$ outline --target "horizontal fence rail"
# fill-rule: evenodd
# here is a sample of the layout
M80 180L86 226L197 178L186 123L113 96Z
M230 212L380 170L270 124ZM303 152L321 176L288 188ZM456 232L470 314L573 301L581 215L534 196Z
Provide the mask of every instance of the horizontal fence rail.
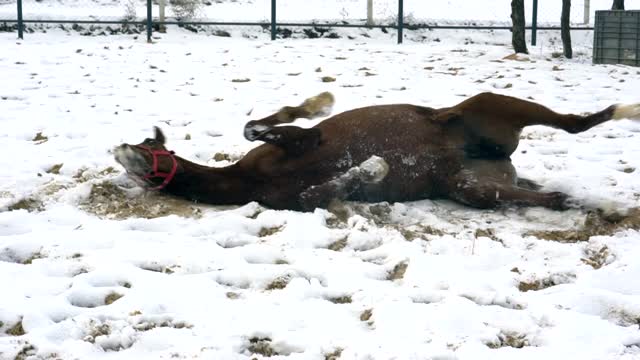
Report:
M364 22L360 24L331 22L307 22L303 23L291 22L277 22L277 0L270 0L270 21L247 22L239 21L161 21L153 19L152 9L154 5L152 0L146 0L146 15L144 20L101 20L97 19L85 20L61 19L24 19L23 12L23 0L17 0L17 19L0 19L0 23L10 24L17 23L18 38L23 39L25 24L84 24L107 25L132 25L145 26L147 41L151 43L154 27L161 27L167 25L206 26L258 26L270 30L271 39L276 40L279 27L335 28L391 29L397 29L397 43L403 43L404 29L413 30L427 29L460 30L511 30L512 26L500 25L445 25L405 22L404 11L404 0L398 0L397 23L381 24L369 24ZM536 46L536 34L538 30L549 30L553 31L560 30L560 26L538 26L537 16L538 12L538 1L534 0L531 25L525 28L531 31L531 39L532 45ZM571 30L593 30L594 27L585 25L571 28Z

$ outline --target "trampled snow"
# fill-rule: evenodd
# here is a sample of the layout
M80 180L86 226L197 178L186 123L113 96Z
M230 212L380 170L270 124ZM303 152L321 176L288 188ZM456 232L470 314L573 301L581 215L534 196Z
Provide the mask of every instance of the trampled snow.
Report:
M446 201L346 205L334 214L324 209L309 213L269 210L256 203L227 207L204 206L144 193L123 174L110 150L122 142L136 143L152 135L152 126L161 126L168 138L168 147L181 156L209 166L226 166L255 146L241 136L244 124L326 90L336 95L335 113L365 105L405 102L435 107L450 106L480 92L489 91L532 99L561 112L595 112L615 103L639 102L640 68L591 64L592 33L574 32L575 60L554 56L561 48L558 33L541 33L540 46L530 48L531 54L520 61L503 59L511 54L509 32L408 31L405 45L392 44L396 34L352 29L339 32L342 39L290 39L271 42L260 30L231 29L233 38L207 36L171 28L148 45L141 36L84 37L59 30L30 34L21 42L11 33L0 34L0 149L0 348L0 359L261 359L266 357L286 359L640 359L640 236L637 230L623 229L574 243L545 240L536 231L578 229L589 217L579 210L556 212L538 208L477 211ZM576 136L546 127L526 128L513 161L521 175L540 182L548 191L563 190L582 202L623 211L637 206L640 198L640 123L624 120L603 124ZM336 82L321 82L323 76L335 77ZM309 127L320 120L296 122Z

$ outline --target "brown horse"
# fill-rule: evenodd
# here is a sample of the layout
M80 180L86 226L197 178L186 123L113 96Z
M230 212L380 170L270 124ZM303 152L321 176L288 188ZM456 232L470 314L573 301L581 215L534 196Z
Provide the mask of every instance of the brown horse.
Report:
M333 96L327 92L307 100L299 107L284 107L279 112L260 120L247 122L244 135L249 140L266 142L248 152L239 162L220 168L202 166L177 156L165 149L165 138L160 128L155 128L155 137L136 145L122 144L115 149L115 158L135 180L148 187L196 201L213 204L240 204L256 201L272 208L310 211L317 207L326 208L333 199L372 202L387 201L392 202L425 199L449 199L477 208L492 208L509 204L564 209L569 206L568 196L560 192L542 192L535 182L518 177L509 157L517 149L521 129L531 125L545 125L573 133L583 132L608 120L627 119L640 120L640 104L612 106L590 115L559 114L537 103L491 93L480 93L452 107L438 109L405 104L373 106L347 111L329 118L310 128L275 125L291 122L298 118L313 118L326 113L333 103Z

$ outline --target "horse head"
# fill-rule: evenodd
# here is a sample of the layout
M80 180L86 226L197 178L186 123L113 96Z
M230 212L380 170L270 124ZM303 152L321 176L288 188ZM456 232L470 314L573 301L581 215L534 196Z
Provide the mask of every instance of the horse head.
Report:
M144 187L159 190L163 188L169 184L178 170L179 165L173 151L167 150L165 146L166 139L160 128L154 126L154 138L147 138L141 143L134 145L124 143L118 146L114 150L115 160L123 166L132 179Z

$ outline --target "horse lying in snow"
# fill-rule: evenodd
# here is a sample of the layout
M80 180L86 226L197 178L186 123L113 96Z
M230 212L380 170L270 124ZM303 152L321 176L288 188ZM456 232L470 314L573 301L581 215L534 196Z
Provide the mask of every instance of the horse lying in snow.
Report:
M165 137L159 128L155 127L155 138L145 140L138 145L122 144L114 150L115 160L123 166L131 177L147 187L199 202L214 204L240 204L256 201L272 208L311 211L316 208L326 208L332 200L375 202L385 201L396 202L424 199L450 199L475 208L492 208L503 205L538 206L554 209L568 208L568 196L560 192L542 192L535 182L518 177L509 157L517 149L521 129L531 125L545 125L573 133L580 133L606 121L626 118L640 121L640 103L631 105L614 105L590 115L559 114L537 103L491 93L480 93L452 107L437 109L405 104L371 106L348 111L331 117L310 128L276 125L291 122L299 118L313 118L327 114L334 102L331 93L323 93L296 107L284 107L279 112L260 120L247 122L244 135L249 141L264 141L231 166L219 168L199 165L177 156L165 148Z

